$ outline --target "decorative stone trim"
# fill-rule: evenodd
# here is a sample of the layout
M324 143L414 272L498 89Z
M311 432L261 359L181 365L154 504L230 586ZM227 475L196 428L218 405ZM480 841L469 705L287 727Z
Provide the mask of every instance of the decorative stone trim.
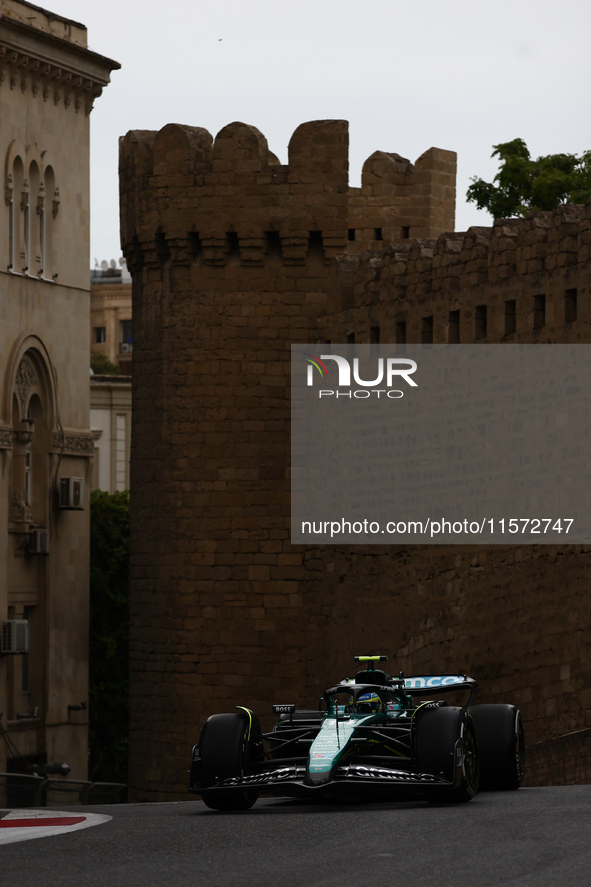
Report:
M0 428L0 449L12 449L13 443L13 429L8 427L4 426Z
M31 506L26 502L24 490L19 490L14 493L11 501L9 518L10 522L17 524L29 524L33 522L33 512Z
M59 188L56 188L54 194L52 201L52 218L56 218L58 213L60 202L60 195Z
M33 439L34 433L32 430L28 429L26 430L15 430L13 433L13 439L14 445L19 446L27 446L31 444Z
M55 105L62 102L67 109L72 102L77 113L83 107L87 116L92 109L95 99L101 95L103 87L108 80L108 75L104 83L100 83L88 76L82 76L77 72L57 65L44 59L32 57L27 53L8 45L0 45L0 86L6 83L12 90L19 87L24 94L29 87L34 96L40 94L45 103L52 98Z
M86 457L94 455L94 434L82 432L78 433L67 432L63 434L57 430L52 433L52 444L53 450L61 453L62 451L66 454Z
M34 366L25 355L20 362L16 373L15 386L21 405L21 409L24 409L28 393L31 388L38 385L38 378Z

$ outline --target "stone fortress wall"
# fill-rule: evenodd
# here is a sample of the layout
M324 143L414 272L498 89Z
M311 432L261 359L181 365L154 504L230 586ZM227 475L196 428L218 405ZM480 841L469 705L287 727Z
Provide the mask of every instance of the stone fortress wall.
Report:
M235 122L212 139L207 131L174 124L154 132L130 132L121 143L122 243L134 281L134 421L132 447L131 788L136 799L183 797L188 753L206 716L243 703L268 718L272 701L314 705L325 684L352 672L352 654L371 650L389 653L392 671L466 670L483 684L483 701L514 701L523 708L530 745L591 725L587 547L293 546L289 540L289 348L295 342L588 342L591 207L571 207L454 234L455 154L432 148L413 165L395 155L378 152L365 163L361 190L348 188L348 135L345 121L319 121L300 125L290 141L288 166L280 166L257 129Z

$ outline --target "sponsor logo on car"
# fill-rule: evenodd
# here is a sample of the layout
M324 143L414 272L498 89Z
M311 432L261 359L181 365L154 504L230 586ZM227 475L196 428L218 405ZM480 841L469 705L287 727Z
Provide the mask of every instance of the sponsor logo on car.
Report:
M296 775L296 768L292 767L284 767L267 773L257 774L246 776L229 778L220 783L220 787L227 787L248 785L257 784L264 784L292 778Z
M434 688L463 683L465 678L460 675L445 675L441 676L430 676L405 678L405 688L410 690L415 689Z

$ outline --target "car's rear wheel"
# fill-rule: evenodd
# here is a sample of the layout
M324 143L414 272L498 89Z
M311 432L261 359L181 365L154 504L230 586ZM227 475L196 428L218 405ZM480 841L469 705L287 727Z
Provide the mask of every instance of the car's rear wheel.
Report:
M507 704L487 704L473 706L469 710L476 728L481 761L481 789L490 791L501 790L515 790L519 788L523 780L525 769L525 748L523 724L520 712L515 706Z
M467 802L477 793L479 784L479 767L478 746L475 727L468 713L462 707L438 707L418 712L415 737L415 750L417 771L439 777L449 782L456 782L456 772L459 765L461 769L461 783L452 787L434 787L425 791L426 798L432 803Z
M215 714L205 722L199 742L199 755L201 759L201 792L204 803L213 810L245 810L253 806L259 795L255 792L218 789L207 791L227 779L247 775L256 752L255 742L256 738L253 734L253 728L258 728L258 721L252 725L248 715L240 713Z

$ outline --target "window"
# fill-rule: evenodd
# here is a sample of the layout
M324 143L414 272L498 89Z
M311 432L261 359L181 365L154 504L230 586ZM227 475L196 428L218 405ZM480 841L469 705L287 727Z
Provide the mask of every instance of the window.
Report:
M510 335L516 332L516 300L507 300L505 303L505 312L504 335Z
M27 446L25 453L25 501L26 505L31 505L31 484L32 462L32 456L30 446Z
M321 231L310 231L308 241L308 257L324 261L324 251L323 240Z
M487 335L487 306L481 305L476 307L475 312L475 339L478 340L485 339Z
M29 652L21 654L22 666L22 682L21 687L23 693L28 693L30 689L30 669ZM25 606L23 609L23 619L27 620L29 627L29 648L31 645L31 637L30 633L31 615L34 608L31 606Z
M25 264L29 275L39 275L42 270L41 257L40 216L40 207L43 201L43 193L41 185L39 166L34 159L29 165L28 174L29 191L25 213L25 229L26 259Z
M229 258L240 258L240 249L239 238L237 233L233 231L226 232L227 252Z
M355 333L353 332L348 334L347 335L346 340L347 344L355 344Z
M348 241L355 241L356 237L356 229L352 228L351 228L349 229L348 230Z
M9 204L9 246L8 269L10 271L14 269L14 246L15 238L14 199L12 192L11 194Z
M421 344L433 344L433 316L422 317L421 328Z
M378 228L374 228L374 240L379 241L383 240L382 228L380 227L376 227Z
M106 329L104 326L94 327L94 341L96 344L105 343L106 341Z
M45 202L44 196L40 196L38 202L38 212L39 218L38 223L39 245L39 263L40 261L39 277L43 277L45 272Z
M370 328L370 344L380 344L380 326L374 326Z
M545 301L546 303L545 295L538 295L534 297L533 322L533 330L542 329L545 325Z
M22 206L23 210L24 235L23 240L24 245L23 260L23 265L22 272L26 274L29 270L30 252L30 225L29 202L29 196L28 193L23 195L23 202Z
M121 344L127 344L131 345L132 341L132 320L121 320L120 323L120 340Z
M454 310L449 312L448 329L448 343L452 344L456 344L460 342L460 310Z
M55 176L51 166L46 166L44 176L44 199L45 207L40 221L43 246L42 264L43 268L43 278L51 280L56 278L53 249L54 243L54 228L59 206L59 192L55 184Z
M397 321L395 334L396 344L406 344L406 321Z
M565 293L565 322L569 323L577 321L577 288L567 289Z
M282 249L280 232L276 230L264 231L267 255L271 257L282 258Z
M59 204L59 191L56 187L52 167L48 164L44 166L45 152L40 152L35 143L24 150L13 142L6 159L5 197L8 213L5 225L8 230L8 253L7 270L20 274L41 278L51 278L48 268L52 261L52 221L57 216Z
M189 232L190 242L190 246L191 252L193 259L197 259L201 255L202 249L202 243L198 232L193 231Z
M402 239L410 239L410 226L402 226Z
M18 156L14 158L12 180L12 193L9 208L10 251L9 262L9 269L16 273L21 273L24 265L22 218L22 206L24 182L24 166L21 158Z

